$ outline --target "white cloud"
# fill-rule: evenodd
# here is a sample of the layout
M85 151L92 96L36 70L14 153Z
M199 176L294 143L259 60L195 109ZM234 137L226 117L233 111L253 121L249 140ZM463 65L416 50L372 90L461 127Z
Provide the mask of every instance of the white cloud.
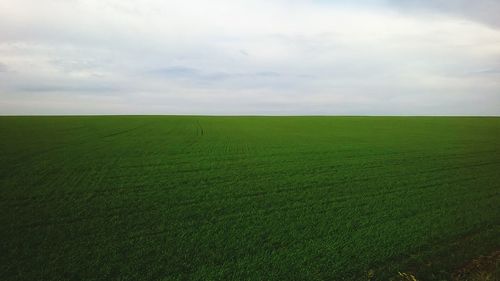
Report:
M181 114L441 114L500 115L500 30L469 17L458 16L454 13L441 13L442 8L434 9L432 16L384 1L368 1L355 5L345 1L192 1L126 1L0 0L0 112L7 114L132 113Z

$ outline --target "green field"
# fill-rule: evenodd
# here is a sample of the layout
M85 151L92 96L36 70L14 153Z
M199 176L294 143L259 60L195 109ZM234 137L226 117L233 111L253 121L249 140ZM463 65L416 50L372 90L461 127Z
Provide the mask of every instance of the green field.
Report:
M0 117L0 280L368 280L368 271L374 280L388 280L400 271L414 273L419 280L447 280L453 272L472 259L500 250L500 118L406 117L237 117L116 116L112 117Z

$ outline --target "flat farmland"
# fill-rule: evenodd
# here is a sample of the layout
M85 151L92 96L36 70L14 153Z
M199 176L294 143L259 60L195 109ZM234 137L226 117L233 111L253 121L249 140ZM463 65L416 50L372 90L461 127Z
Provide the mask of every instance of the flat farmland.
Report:
M110 116L76 117L0 117L0 280L387 280L401 272L413 273L419 280L447 280L468 261L500 250L500 118L444 117L216 117L182 116Z

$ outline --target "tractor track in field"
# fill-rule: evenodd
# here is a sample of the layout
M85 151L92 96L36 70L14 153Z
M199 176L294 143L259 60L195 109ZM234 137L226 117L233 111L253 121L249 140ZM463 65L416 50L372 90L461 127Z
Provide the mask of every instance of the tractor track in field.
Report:
M109 134L102 136L102 138L108 138L117 136L129 133L133 131L147 127L147 124L143 124L129 129L122 130Z
M182 149L180 149L178 153L184 155L192 148L198 143L200 143L202 136L203 138L204 132L203 128L197 119L195 123L196 128L196 132L195 137L193 137L189 138L183 146Z
M240 199L249 197L272 196L272 194L289 193L302 193L308 190L313 190L316 192L320 190L326 190L333 189L339 186L343 186L363 183L379 179L381 176L370 176L364 178L348 179L332 182L327 185L323 184L310 184L289 188L282 188L270 191L265 191L246 194L240 194L237 196L228 196L224 198L219 198L217 194L212 195L215 196L213 200L205 197L199 200L192 201L190 204L195 204L211 202L220 202L228 200ZM147 183L143 183L130 187L130 186L118 188L97 189L93 191L96 195L101 196L108 194L111 196L118 190L135 194L143 194L159 192L164 190L159 182L154 188L149 188ZM466 167L449 167L444 169L424 171L417 174L413 173L408 174L416 176L427 174L433 175L435 172L440 171L453 170L462 168L483 166L486 165L490 165L493 163L480 163L476 164L470 165ZM29 198L11 198L17 201L36 200L37 197L31 197ZM459 183L463 178L451 181L449 180L441 182L440 184L449 184L454 182ZM271 173L266 177L259 176L265 183L272 174ZM393 178L398 178L402 176L400 173L389 176ZM77 196L84 193L77 191L76 192L68 193ZM225 183L220 181L214 181L214 183L219 185ZM228 184L234 183L234 181L225 181L226 186ZM176 189L168 188L168 192L172 192ZM187 201L186 203L178 204L177 206L187 205ZM384 181L388 179L388 176L383 176ZM193 173L199 172L199 170L192 170ZM393 192L391 191L385 190L382 192ZM469 180L474 180L474 178L469 178ZM46 176L50 178L50 174ZM164 184L168 184L167 180Z
M273 207L261 209L256 209L246 212L239 212L232 214L212 216L206 219L211 223L246 219L255 218L264 218L271 215L279 213L285 213L291 211L306 210L310 210L311 202L300 200L295 201L291 204L278 207ZM323 199L319 201L315 201L314 212L310 216L319 215L318 211L325 212L342 211L354 198L357 202L361 199L367 200L364 202L360 201L359 207L366 206L370 202L380 197L384 197L389 194L393 194L394 198L399 197L395 194L406 193L403 189L390 192L382 192L374 194L370 196L345 196L328 199ZM103 219L121 216L121 217L130 215L145 214L154 211L154 209L141 210L135 211L131 209L119 208L115 208L118 212L112 213L105 216L101 216L97 217L93 216L72 218L68 219L59 219L51 223L46 221L24 225L18 225L17 227L27 228L34 227L47 227L53 225L71 224L98 219ZM422 186L418 190L440 185L443 183L436 183ZM239 198L230 197L220 201L232 201ZM214 202L205 200L196 204L209 204ZM189 218L187 223L183 225L189 229ZM318 209L318 205L328 207ZM176 205L179 207L188 207L185 205ZM436 211L433 207L427 209ZM195 204L190 204L191 209ZM308 213L302 213L302 217ZM487 194L483 196L489 197L490 195ZM373 214L372 211L366 214ZM461 196L459 193L455 196ZM355 206L348 205L351 208ZM171 212L175 210L170 208ZM463 179L457 181L463 181ZM128 210L125 212L122 210Z

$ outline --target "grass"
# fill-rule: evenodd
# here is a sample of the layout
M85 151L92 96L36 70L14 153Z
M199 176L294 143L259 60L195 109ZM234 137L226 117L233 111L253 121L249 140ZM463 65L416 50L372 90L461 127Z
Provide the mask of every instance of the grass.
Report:
M500 248L500 118L404 117L237 117L116 116L112 117L0 117L0 280L387 280L403 272L422 280L446 280L459 268L476 257L489 254Z

